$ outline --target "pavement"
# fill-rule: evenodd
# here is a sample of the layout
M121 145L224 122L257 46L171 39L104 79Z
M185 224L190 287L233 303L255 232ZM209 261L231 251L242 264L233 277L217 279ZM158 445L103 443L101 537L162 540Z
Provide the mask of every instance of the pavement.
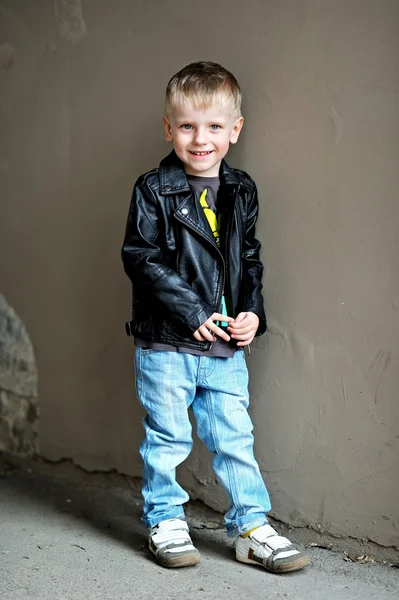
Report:
M399 570L390 563L382 564L369 556L362 559L345 554L341 545L325 544L328 549L307 547L313 565L303 571L282 575L270 574L260 566L244 565L235 561L232 542L223 532L221 515L198 503L188 505L187 515L193 539L202 556L200 566L182 569L166 569L159 566L147 549L146 530L140 522L140 499L139 482L114 473L89 474L67 462L53 465L35 461L0 460L0 599L15 600L131 600L245 600L252 599L325 600L399 600ZM315 543L324 544L310 531L305 545L300 531L293 529L288 535L303 548L314 536Z

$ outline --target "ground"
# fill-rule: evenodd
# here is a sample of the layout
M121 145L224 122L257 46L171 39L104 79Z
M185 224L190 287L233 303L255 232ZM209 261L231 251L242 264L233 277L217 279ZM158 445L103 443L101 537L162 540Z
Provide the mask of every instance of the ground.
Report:
M399 573L397 568L373 561L363 564L351 561L341 548L324 549L313 547L307 548L312 560L312 566L301 572L283 575L272 575L259 566L246 566L235 561L232 541L226 538L221 525L221 516L197 502L188 507L188 518L194 540L203 557L199 566L185 569L164 569L157 565L147 549L146 530L140 522L140 505L139 482L113 474L89 474L69 464L51 465L30 461L11 462L3 458L0 468L0 598L10 600L122 600L126 599L143 600L158 598L165 600L245 600L249 598L301 600L386 600L399 598ZM303 546L300 531L292 530L289 536Z

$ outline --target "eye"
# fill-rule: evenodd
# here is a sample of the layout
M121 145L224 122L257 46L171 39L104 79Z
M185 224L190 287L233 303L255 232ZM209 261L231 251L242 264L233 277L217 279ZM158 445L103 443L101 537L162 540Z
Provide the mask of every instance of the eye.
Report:
M188 124L184 124L180 127L185 130L190 130L192 129L192 125Z
M211 126L211 130L216 131L222 128L221 127L221 126L217 124L212 124Z

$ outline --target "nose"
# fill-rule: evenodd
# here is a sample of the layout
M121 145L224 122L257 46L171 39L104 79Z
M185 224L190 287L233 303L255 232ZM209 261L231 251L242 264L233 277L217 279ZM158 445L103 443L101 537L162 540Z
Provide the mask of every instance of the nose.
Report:
M206 133L204 128L198 128L195 130L194 139L195 143L198 145L205 145L207 142L206 137Z

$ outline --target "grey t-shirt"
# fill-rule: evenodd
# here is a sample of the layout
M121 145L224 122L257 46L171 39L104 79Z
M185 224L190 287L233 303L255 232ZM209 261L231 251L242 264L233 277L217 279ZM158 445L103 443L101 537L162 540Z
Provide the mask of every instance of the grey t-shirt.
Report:
M181 346L177 347L171 345L154 342L150 342L137 338L134 341L136 346L141 348L176 352L194 354L192 355L232 358L236 350L236 342L231 339L229 343L216 335L216 340L208 351L203 351ZM188 182L198 202L205 188L207 189L206 201L211 209L217 213L217 196L220 183L219 177L203 177L187 175Z

